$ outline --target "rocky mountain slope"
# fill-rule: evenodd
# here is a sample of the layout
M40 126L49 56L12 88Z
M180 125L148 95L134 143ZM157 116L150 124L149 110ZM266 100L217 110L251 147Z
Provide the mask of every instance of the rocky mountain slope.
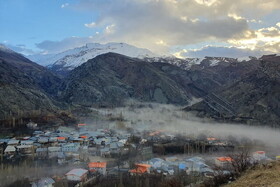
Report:
M219 88L219 91L214 92L214 96L205 97L203 101L185 109L188 110L197 111L199 116L207 116L225 120L226 119L234 121L242 121L251 124L265 124L273 126L279 125L280 119L280 73L280 56L270 55L272 56L264 56L258 60L252 60L241 64L243 65L247 63L250 70L243 70L247 72L242 76L240 80L234 82L224 87ZM222 100L226 100L227 105ZM216 95L218 98L214 99Z
M127 99L136 99L141 101L152 102L167 103L183 105L188 103L194 97L199 98L207 95L207 94L217 90L224 85L236 81L247 72L245 67L250 65L244 64L239 67L233 62L219 62L220 66L211 66L202 63L188 70L183 69L170 63L164 61L153 59L153 61L147 61L147 58L143 60L114 53L107 53L90 60L72 71L64 80L59 92L59 99L69 103L80 104L85 106L100 105L106 105L115 106L120 104ZM232 72L230 76L226 77L223 75Z
M94 43L90 43L81 47L68 50L59 54L39 55L27 56L32 60L40 64L43 64L49 67L52 71L57 72L61 74L65 74L89 60L101 54L104 54L109 52L113 52L121 54L132 57L142 58L149 57L153 57L158 56L147 49L138 48L134 46L128 44L122 43L110 43L104 44Z
M192 68L199 67L204 67L202 68L208 67L215 66L226 63L231 64L229 63L234 63L242 61L243 60L233 58L221 57L207 57L207 56L203 58L186 58L182 59L171 56L165 56L161 57L148 57L144 58L145 61L152 62L158 62L167 63L180 67L181 69L188 70Z
M202 98L202 101L184 109L195 112L200 116L205 116L222 120L235 121L253 124L263 124L276 125L280 123L280 95L280 74L280 57L275 55L265 56L259 59L252 58L248 61L241 62L237 59L210 57L202 59L178 59L170 57L166 58L155 57L138 59L114 53L103 54L89 60L71 71L67 77L60 78L45 68L6 48L1 45L0 50L1 91L0 89L1 103L0 115L6 115L22 110L28 111L37 109L48 110L54 110L58 108L59 103L73 104L83 106L118 106L128 99L135 99L140 101L164 103L183 105L188 104L192 98Z
M168 63L179 67L182 69L187 70L198 67L205 68L211 67L226 63L229 64L244 61L240 59L222 57L218 57L191 58L180 59L173 56L161 56L157 55L146 49L138 48L134 46L123 43L112 43L104 44L94 43L90 43L78 48L71 49L61 53L55 54L35 55L27 56L32 60L49 68L54 72L58 73L63 76L68 74L72 70L77 67L89 60L101 54L112 52L122 54L127 56L132 57L138 58L148 62L157 62Z
M64 80L62 85L60 88L60 93L59 97L63 100L67 102L89 106L97 104L112 105L117 105L122 103L126 99L132 98L142 101L146 101L163 103L184 104L188 103L192 95L187 90L185 86L174 79L168 73L161 70L165 64L160 65L159 67L148 62L141 60L114 53L107 53L90 60L77 68L70 72L69 76ZM173 69L184 74L184 71L172 65Z
M27 113L36 110L47 111L51 112L55 111L59 108L56 103L51 96L56 92L55 89L60 83L60 79L52 73L45 68L37 64L32 62L21 55L1 46L0 49L0 119L3 119L9 116L15 116L21 113Z

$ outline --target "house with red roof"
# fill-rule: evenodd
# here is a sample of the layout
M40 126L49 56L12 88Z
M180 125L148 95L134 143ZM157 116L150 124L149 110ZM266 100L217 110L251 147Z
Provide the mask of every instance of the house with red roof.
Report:
M88 162L89 171L92 173L98 173L104 175L106 175L106 169L107 163L105 162L90 162L89 164Z

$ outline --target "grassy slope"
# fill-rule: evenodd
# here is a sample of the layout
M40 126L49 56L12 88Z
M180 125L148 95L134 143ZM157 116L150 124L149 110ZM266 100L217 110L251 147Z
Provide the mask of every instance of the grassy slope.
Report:
M259 165L254 168L249 170L241 177L236 181L230 184L224 186L229 187L257 187L261 186L270 187L279 187L280 185L280 161L275 161L265 165Z

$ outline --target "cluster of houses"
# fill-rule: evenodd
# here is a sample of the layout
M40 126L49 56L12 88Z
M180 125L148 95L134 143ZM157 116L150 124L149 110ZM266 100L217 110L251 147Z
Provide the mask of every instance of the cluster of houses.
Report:
M45 131L47 132L39 131L34 131L33 135L29 137L16 138L8 139L0 139L0 143L3 145L3 153L5 158L10 158L16 155L25 156L31 156L36 157L40 159L53 158L57 158L59 163L63 163L64 159L68 157L72 157L79 158L83 154L96 156L109 157L111 154L116 153L124 152L128 150L126 144L128 139L130 135L126 134L117 134L105 129L88 130L86 124L78 124L76 128L65 127L61 126L55 132Z
M86 124L79 124L75 127L60 127L54 131L34 131L32 136L28 137L5 139L0 139L0 147L2 147L4 157L11 158L16 155L25 156L31 156L40 159L57 159L58 164L64 164L68 158L73 158L80 161L82 157L93 156L110 157L113 155L125 154L132 149L136 149L136 145L128 142L132 134L118 133L110 131L112 130L102 129L90 130ZM171 176L179 174L183 172L187 175L194 175L208 177L213 177L215 174L215 168L212 166L222 168L226 171L234 160L229 157L216 157L212 160L212 164L200 157L177 158L176 156L161 158L152 158L152 151L143 146L141 153L144 155L150 155L146 158L142 158L143 161L135 163L133 168L127 167L123 170L131 175L154 174L162 174L167 176ZM71 170L65 174L65 178L70 181L74 181L78 182L85 181L90 177L95 176L105 176L113 172L114 168L108 168L107 162L100 162L96 160L88 163L88 158L82 160L87 164L87 168L76 168ZM164 137L161 131L150 132L146 137L140 137L139 144L144 144L156 138L156 142L163 140L173 141L176 137L169 135ZM52 186L56 182L51 178L43 178L32 183L33 187L42 186ZM269 160L264 151L257 151L252 154L252 162L261 162ZM207 138L208 145L228 146L227 142L223 142L214 138ZM119 167L117 172L122 171ZM280 156L275 158L280 160Z
M151 173L160 173L164 175L175 175L181 173L179 172L183 172L189 175L194 173L198 175L199 174L205 175L205 176L210 173L214 173L210 166L206 164L204 159L200 157L195 157L184 159L179 159L176 157L168 157L164 159L158 158L153 158L143 163L135 164L135 169L130 170L128 171L132 174Z
M174 156L170 157L160 158L153 158L139 163L135 163L133 168L126 170L130 175L144 175L162 174L168 176L173 176L183 172L187 175L201 176L206 177L212 177L217 174L216 169L213 169L214 166L219 168L224 169L223 173L229 173L228 169L230 168L232 162L234 161L233 158L227 157L215 157L213 161L214 165L210 166L206 163L205 159L201 157L182 158L180 159ZM111 172L115 168L107 168L107 162L89 162L87 168L76 168L71 170L65 174L65 178L69 181L76 182L84 182L93 177L98 176L105 176ZM39 180L32 183L32 187L47 186L53 186L55 182L52 178L43 178ZM257 151L252 154L252 161L266 161L270 159L266 156L264 151Z

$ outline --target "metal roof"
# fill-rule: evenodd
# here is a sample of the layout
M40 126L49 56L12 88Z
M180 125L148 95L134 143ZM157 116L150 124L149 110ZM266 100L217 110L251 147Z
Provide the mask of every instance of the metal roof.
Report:
M34 142L35 141L29 140L22 140L21 143L21 145L32 145Z
M16 146L16 148L20 149L31 148L33 146L31 145L19 145L21 146Z
M80 177L81 177L89 171L84 169L79 168L77 169L73 169L64 175L74 175Z
M17 149L13 146L7 146L4 152L15 152L16 150Z
M12 139L8 141L8 145L17 144L19 143L19 140Z
M51 184L54 184L56 182L51 178L44 178L40 179L38 182L34 182L32 185L32 187L43 187L47 186Z

